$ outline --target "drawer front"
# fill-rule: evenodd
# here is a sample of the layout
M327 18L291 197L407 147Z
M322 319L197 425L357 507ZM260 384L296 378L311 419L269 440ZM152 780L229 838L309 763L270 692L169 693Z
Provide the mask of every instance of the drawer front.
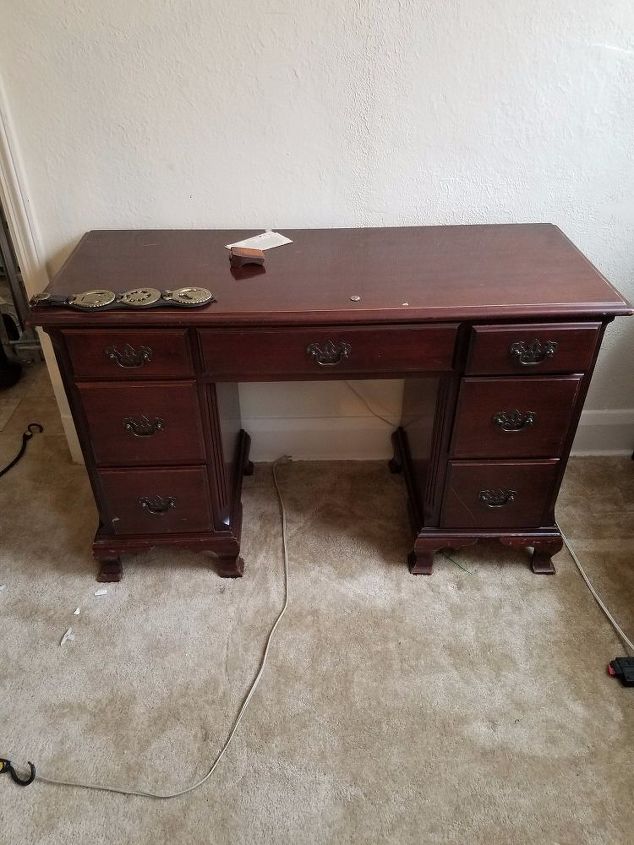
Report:
M293 329L259 330L221 329L201 330L199 334L206 373L217 379L241 378L255 380L301 377L320 378L367 374L391 373L395 376L412 372L440 372L452 369L457 326L452 325L334 329Z
M75 379L106 378L113 380L132 379L148 379L162 377L185 377L194 375L188 339L186 330L143 330L98 330L92 331L68 330L63 333L71 360Z
M555 459L547 461L513 462L450 462L440 521L441 528L535 528L543 525L551 502L559 461Z
M477 326L473 327L466 373L483 375L510 374L534 375L549 372L581 372L590 368L599 338L601 323L573 323L569 324L536 324L496 326Z
M467 378L462 381L458 402L451 452L454 457L464 458L550 457L560 455L569 427L582 376L553 376L544 378Z
M212 520L207 472L204 466L172 469L103 470L99 473L112 521L112 528L115 534L151 534L201 532L211 530Z
M197 393L194 382L156 382L128 384L96 383L83 383L78 386L87 420L96 463L100 465L122 466L140 464L192 464L205 462L205 455Z

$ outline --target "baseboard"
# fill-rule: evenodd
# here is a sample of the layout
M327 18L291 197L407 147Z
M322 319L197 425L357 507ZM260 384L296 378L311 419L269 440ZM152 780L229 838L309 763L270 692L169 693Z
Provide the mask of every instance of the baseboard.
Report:
M631 456L634 451L634 409L620 409L618 410L586 410L582 414L572 450L572 455L626 455Z
M252 436L251 456L254 461L270 461L283 454L289 454L298 460L381 460L391 457L390 436L392 429L380 420L365 416L353 416L319 418L243 418L243 426ZM589 410L583 412L573 446L572 455L631 455L634 450L634 409L619 410Z
M393 429L374 417L345 418L243 418L242 426L252 437L250 459L259 462L270 462L283 455L289 455L298 460L338 461L343 460L387 460L392 457L391 434ZM71 415L62 413L61 416L73 461L77 463L84 462Z
M251 459L255 461L271 461L286 453L298 460L386 460L392 456L390 435L393 429L379 419L367 416L353 417L346 416L321 418L244 418L242 424L252 437ZM631 455L634 450L634 409L607 411L587 411L583 412L573 447L572 455ZM70 415L61 414L74 461L83 461Z
M391 439L392 428L379 419L367 416L355 417L346 416L322 418L243 418L242 424L252 437L250 456L253 461L270 461L286 454L297 460L321 460L325 461L348 460L371 460L388 459L392 456Z

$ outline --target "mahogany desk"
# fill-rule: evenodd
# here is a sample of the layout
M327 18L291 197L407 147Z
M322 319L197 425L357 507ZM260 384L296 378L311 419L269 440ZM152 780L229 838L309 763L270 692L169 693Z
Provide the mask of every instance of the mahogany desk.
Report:
M158 545L216 552L221 576L241 576L241 475L252 472L248 434L241 429L237 384L242 381L405 378L403 424L393 435L395 455L389 467L404 474L415 538L409 560L412 573L431 574L434 551L491 538L511 546L534 546L533 571L554 572L550 557L563 546L554 516L555 502L605 327L615 316L633 313L631 307L554 225L532 224L410 228L303 230L286 232L294 243L266 252L266 268L231 270L225 245L255 233L242 231L93 231L85 235L48 289L64 295L102 287L117 292L142 286L169 289L190 285L209 288L218 300L200 309L117 310L83 314L66 308L33 308L32 321L50 333L81 443L100 518L93 548L102 581L121 578L120 555Z

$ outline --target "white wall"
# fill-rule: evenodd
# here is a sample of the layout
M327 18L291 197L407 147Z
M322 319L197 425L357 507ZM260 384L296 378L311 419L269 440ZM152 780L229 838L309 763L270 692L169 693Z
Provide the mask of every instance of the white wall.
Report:
M622 291L634 299L634 4L629 0L327 0L1 0L0 67L15 144L26 175L25 189L50 271L56 270L84 230L102 227L308 227L526 221L555 221ZM366 408L340 386L294 386L279 390L243 389L244 414L270 439L275 417L303 416L292 431L296 452L312 453L321 439L328 457L348 424L339 415L367 415ZM622 320L609 329L587 408L619 410L617 426L604 425L600 432L619 429L622 449L634 431L633 363L634 320ZM372 399L393 414L399 386L372 387ZM380 421L365 419L367 455L381 448Z

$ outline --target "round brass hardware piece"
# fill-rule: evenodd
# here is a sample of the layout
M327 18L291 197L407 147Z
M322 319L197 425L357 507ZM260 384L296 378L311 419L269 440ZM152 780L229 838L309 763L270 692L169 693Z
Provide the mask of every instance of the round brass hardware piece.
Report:
M157 289L149 287L140 288L129 290L123 293L120 298L120 302L128 306L141 308L153 305L161 299L161 292Z
M68 304L81 309L88 310L103 308L113 303L116 297L113 291L98 289L76 294L68 298Z
M181 306L192 307L200 306L206 304L214 299L213 295L209 290L199 287L185 287L173 290L168 290L163 293L163 299L167 302L173 302Z

